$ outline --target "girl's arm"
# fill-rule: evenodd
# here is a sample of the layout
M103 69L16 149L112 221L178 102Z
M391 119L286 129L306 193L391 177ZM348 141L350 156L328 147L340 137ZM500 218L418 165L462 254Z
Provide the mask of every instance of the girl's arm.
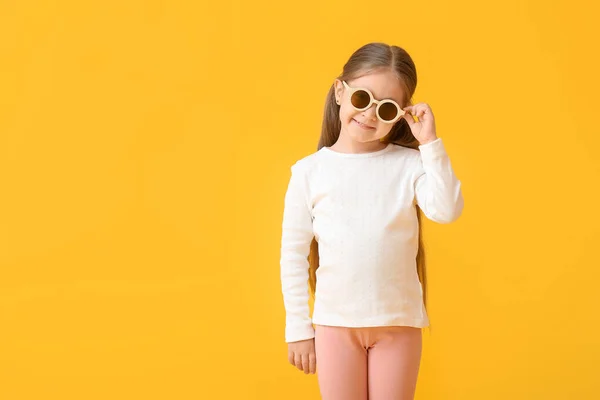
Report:
M314 338L314 330L310 316L308 302L309 298L308 287L309 268L308 257L313 236L312 218L307 199L306 181L302 170L297 162L291 168L291 176L285 197L282 227L280 267L282 290L286 314L285 341L290 342Z
M461 183L454 173L447 153L440 137L430 142L419 146L420 156L417 175L415 182L415 195L417 203L425 215L431 220L440 223L450 223L457 219L462 213L464 202L461 189Z

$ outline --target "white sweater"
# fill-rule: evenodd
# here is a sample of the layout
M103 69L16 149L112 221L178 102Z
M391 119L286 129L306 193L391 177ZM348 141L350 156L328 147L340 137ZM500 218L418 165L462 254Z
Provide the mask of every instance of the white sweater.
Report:
M283 299L286 313L285 341L289 343L314 337L314 324L351 327L402 325L425 328L430 323L423 302L423 293L416 267L416 258L418 246L418 224L415 205L419 206L427 218L439 223L450 223L462 215L463 199L460 182L455 175L441 138L419 147L420 151L389 143L385 149L369 153L340 153L325 147L297 161L291 168L291 175L285 196L282 227L280 267ZM319 264L313 316L309 315L308 257L311 240L314 236L319 246Z

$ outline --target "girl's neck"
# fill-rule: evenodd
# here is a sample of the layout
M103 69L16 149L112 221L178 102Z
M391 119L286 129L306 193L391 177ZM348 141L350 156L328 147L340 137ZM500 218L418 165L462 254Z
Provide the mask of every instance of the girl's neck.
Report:
M357 154L370 153L382 150L387 147L387 143L381 142L379 139L367 142L358 142L351 139L344 140L340 134L340 136L337 141L331 146L329 148L334 151L341 153Z

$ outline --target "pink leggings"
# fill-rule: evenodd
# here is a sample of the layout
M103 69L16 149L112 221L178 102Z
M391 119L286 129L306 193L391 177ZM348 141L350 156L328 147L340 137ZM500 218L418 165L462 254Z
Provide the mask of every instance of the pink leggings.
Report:
M318 383L323 400L413 400L415 392L420 363L422 344L421 328L402 326L370 327L355 328L315 325L315 346Z

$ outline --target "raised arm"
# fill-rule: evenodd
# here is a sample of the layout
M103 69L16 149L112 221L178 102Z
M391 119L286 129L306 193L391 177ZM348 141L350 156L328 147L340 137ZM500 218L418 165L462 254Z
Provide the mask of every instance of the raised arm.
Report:
M419 146L420 152L418 171L415 182L415 195L417 203L428 219L440 223L450 223L457 219L462 213L464 202L461 189L461 183L455 175L452 168L450 160L441 138Z

